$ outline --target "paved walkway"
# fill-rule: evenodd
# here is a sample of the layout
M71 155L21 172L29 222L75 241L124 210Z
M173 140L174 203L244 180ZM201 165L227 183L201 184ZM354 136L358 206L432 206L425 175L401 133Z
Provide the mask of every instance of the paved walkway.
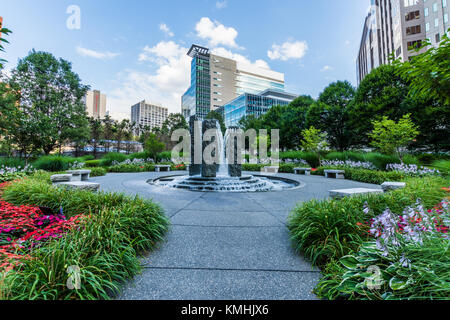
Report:
M311 268L311 264L293 251L286 226L288 214L297 203L315 198L326 198L329 190L339 188L368 187L374 188L373 185L344 180L327 179L315 176L298 176L284 173L280 175L302 182L303 188L279 192L257 193L203 193L166 189L146 184L148 179L166 175L168 173L140 173L136 174L109 174L104 177L91 178L101 184L101 189L106 191L123 192L130 195L136 194L160 203L170 218L172 226L166 240L158 249L142 259L144 268L143 272L126 285L119 299L161 299L165 300L178 299L184 300L211 299L231 300L238 299L280 299L292 300L316 298L312 290L320 276L319 270Z

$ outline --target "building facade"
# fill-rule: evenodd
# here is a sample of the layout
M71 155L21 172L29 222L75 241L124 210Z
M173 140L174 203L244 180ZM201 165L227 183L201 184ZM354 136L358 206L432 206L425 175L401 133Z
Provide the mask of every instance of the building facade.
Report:
M247 116L252 115L258 117L266 113L272 106L279 105L287 105L299 96L292 94L280 90L268 89L258 94L245 93L221 107L219 109L224 118L225 124L227 127L238 126L241 119Z
M399 59L406 62L410 57L426 51L426 47L418 52L412 49L420 47L425 39L429 39L433 46L437 46L445 33L450 26L448 21L449 11L448 0L371 0L371 8L365 20L358 56L356 60L356 68L358 85L364 77L374 69L381 65L390 63L391 58Z
M105 117L106 113L106 95L102 94L101 92L97 90L92 90L94 91L88 91L85 97L86 110L88 114L89 117L97 118L98 119L102 119Z
M149 103L145 101L141 101L131 107L131 122L136 124L135 135L140 136L141 132L140 128L145 127L149 127L151 131L154 127L161 128L164 122L168 117L168 109L159 104Z
M443 36L446 32L450 37L449 31L450 25L449 18L450 12L450 8L449 4L450 0L424 0L424 7L425 29L426 37L431 43L431 45L437 47Z
M186 119L193 115L203 118L212 110L216 110L244 93L257 93L267 89L271 89L284 90L284 74L243 64L237 61L227 58L212 54L208 48L202 47L194 44L189 50L188 55L192 58L191 69L191 81L190 86L182 98L182 112Z

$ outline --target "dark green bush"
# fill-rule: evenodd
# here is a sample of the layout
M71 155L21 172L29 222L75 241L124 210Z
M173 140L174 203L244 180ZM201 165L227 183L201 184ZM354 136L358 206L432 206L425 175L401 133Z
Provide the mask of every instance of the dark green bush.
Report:
M153 164L148 163L140 165L136 164L120 164L109 167L108 170L110 172L119 173L123 173L144 172L150 172L155 170L155 168Z
M95 157L92 155L87 155L83 156L77 159L81 159L78 161L86 162L84 161L95 160Z
M298 159L298 160L302 159L309 163L309 165L313 168L315 168L319 166L319 157L315 153L299 151L288 151L284 152L280 152L279 154L280 160L289 159Z
M6 275L0 288L0 295L9 299L108 299L118 292L119 286L140 271L140 263L136 255L152 250L158 242L162 240L168 227L168 220L159 206L150 201L127 197L122 194L68 190L51 186L43 176L35 176L7 187L3 195L4 200L17 205L28 204L45 206L56 210L62 205L65 215L69 217L79 214L92 216L82 229L70 231L63 239L50 241L47 245L35 248L32 253L34 259L24 260L20 269L10 272ZM67 276L67 266L77 265L81 270L81 290L69 290L66 285Z
M0 167L4 166L12 168L16 168L21 167L22 169L25 165L25 160L24 160L20 158L12 158L0 157Z
M91 170L90 176L92 177L105 176L107 174L107 170L105 168L99 167L95 167L88 169Z
M98 159L100 160L88 160L84 162L86 167L92 168L90 167L100 167L102 164L102 160Z
M363 213L363 204L367 201L374 215L379 215L388 207L394 212L402 212L404 208L414 203L420 198L426 208L431 208L442 200L447 194L440 188L446 186L447 180L435 177L407 179L407 188L379 195L364 195L335 200L313 200L299 204L291 213L289 219L289 227L295 248L301 252L315 264L321 266L334 259L338 259L352 251L356 251L363 241L367 240L366 232L356 223L364 223L371 218Z
M69 166L73 164L78 160L75 158L64 156L43 156L37 160L33 163L33 167L39 170L43 170L52 172L56 172L68 170L71 167Z
M318 169L310 174L315 175L324 175L324 170L331 169L337 169L344 170L346 179L360 182L376 184L381 184L384 182L389 182L391 181L396 182L400 182L408 178L403 174L399 172L388 171L380 171L363 169L355 168L349 168L327 167L319 167Z
M128 158L131 160L138 159L146 159L150 158L150 154L149 156L148 152L143 151L145 152L142 152L130 154Z
M120 163L125 161L128 157L125 154L113 152L114 153L109 153L103 156L101 160L101 165L104 166L111 166L114 161L116 161Z

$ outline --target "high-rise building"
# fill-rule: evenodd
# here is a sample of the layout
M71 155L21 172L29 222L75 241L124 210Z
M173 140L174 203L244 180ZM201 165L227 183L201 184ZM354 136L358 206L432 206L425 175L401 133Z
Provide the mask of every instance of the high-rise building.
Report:
M85 97L86 110L88 114L89 117L93 117L95 118L102 119L105 117L106 113L106 95L102 94L101 92L97 90L92 90L94 91L88 91Z
M3 23L3 18L4 17L0 16L0 39L2 35L1 32L2 27Z
M450 36L448 33L450 26L449 18L450 12L450 0L424 0L424 8L425 26L426 38L430 40L432 46L437 47L443 36L446 32Z
M157 127L161 128L164 122L168 117L168 109L159 104L146 102L147 101L141 101L131 107L131 122L136 124L135 134L140 136L140 128L148 126L150 130Z
M361 42L356 64L358 85L364 77L374 69L381 65L390 63L392 57L406 61L412 56L418 54L413 48L420 47L427 36L426 31L426 17L430 9L426 9L424 5L424 0L371 0L371 8L365 20ZM440 1L446 2L448 0L425 0L425 3ZM419 53L423 52L427 49L422 49ZM443 20L445 15L441 14Z
M284 74L269 70L247 65L231 59L212 54L208 48L203 47L193 44L188 53L192 58L191 67L191 85L182 98L182 113L187 119L193 115L203 118L212 110L215 110L244 93L258 93L267 89L273 89L284 90Z
M257 94L245 93L233 100L218 109L222 114L224 118L225 124L227 127L234 126L238 126L240 120L245 117L251 115L258 117L266 113L272 106L279 105L283 106L288 104L298 97L298 95L287 93L280 90L268 89Z

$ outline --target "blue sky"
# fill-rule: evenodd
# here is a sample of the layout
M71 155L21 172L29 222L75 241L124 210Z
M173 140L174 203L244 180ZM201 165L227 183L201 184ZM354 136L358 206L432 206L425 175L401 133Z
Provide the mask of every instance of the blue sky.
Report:
M144 0L113 1L99 0L39 0L0 0L0 14L4 19L4 26L14 31L8 38L11 43L2 56L9 61L7 69L15 67L19 58L25 57L31 49L47 51L72 62L74 71L78 73L84 83L107 94L107 107L113 117L120 119L130 116L130 106L143 99L161 103L169 108L169 112L180 112L181 106L180 100L189 83L189 58L185 54L192 43L208 46L218 53L249 63L284 73L287 92L316 96L331 82L338 80L348 80L356 84L355 60L359 45L364 20L370 0L204 0L188 1L168 0L164 1ZM71 15L66 12L70 5L78 5L81 15L80 29L69 29L66 24Z

